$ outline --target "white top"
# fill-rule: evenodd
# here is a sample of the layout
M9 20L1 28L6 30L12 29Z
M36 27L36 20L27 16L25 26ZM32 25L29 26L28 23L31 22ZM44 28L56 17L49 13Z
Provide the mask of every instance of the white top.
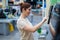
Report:
M20 0L20 3L23 3L24 1L25 0Z
M33 32L28 32L23 29L27 23L28 24L32 27L33 27L33 26L27 18L23 19L20 17L17 22L17 27L20 33L20 38L21 36L20 40L34 40L32 33ZM29 26L28 25L28 27L29 27Z

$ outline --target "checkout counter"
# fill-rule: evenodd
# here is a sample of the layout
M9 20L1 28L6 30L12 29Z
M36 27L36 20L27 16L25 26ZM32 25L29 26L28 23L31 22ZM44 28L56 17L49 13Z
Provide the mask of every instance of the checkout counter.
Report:
M10 33L9 27L9 23L13 22L11 21L13 20L5 19L0 19L0 34L7 35Z
M9 14L10 15L6 14L10 12L4 12L3 9L0 9L0 34L3 35L7 35L14 31L16 28L16 22L19 17L18 16L14 17L12 14L12 16ZM7 17L7 15L8 15L8 16Z
M16 22L18 18L12 18L14 19L10 18L12 19L0 19L0 34L7 35L13 31L16 30Z

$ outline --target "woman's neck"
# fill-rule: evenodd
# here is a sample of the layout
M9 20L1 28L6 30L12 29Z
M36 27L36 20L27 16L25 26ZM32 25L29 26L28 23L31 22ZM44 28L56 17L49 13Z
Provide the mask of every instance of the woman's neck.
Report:
M25 14L23 12L21 15L22 18L26 18Z

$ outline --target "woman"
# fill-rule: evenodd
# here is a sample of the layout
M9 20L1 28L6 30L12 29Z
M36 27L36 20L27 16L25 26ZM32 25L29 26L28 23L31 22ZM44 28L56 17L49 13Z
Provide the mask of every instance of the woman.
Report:
M17 27L19 31L21 36L20 40L34 40L32 33L34 32L42 26L42 25L46 20L46 18L45 18L38 24L33 27L33 26L27 18L27 16L29 16L31 9L31 5L28 3L22 3L20 4L21 10L21 15L18 20L17 23Z

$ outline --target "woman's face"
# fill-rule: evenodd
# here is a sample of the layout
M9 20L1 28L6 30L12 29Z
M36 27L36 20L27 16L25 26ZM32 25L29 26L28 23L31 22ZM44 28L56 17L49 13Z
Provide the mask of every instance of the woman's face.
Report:
M31 7L30 7L25 10L26 14L26 16L30 16L29 15L31 11Z

